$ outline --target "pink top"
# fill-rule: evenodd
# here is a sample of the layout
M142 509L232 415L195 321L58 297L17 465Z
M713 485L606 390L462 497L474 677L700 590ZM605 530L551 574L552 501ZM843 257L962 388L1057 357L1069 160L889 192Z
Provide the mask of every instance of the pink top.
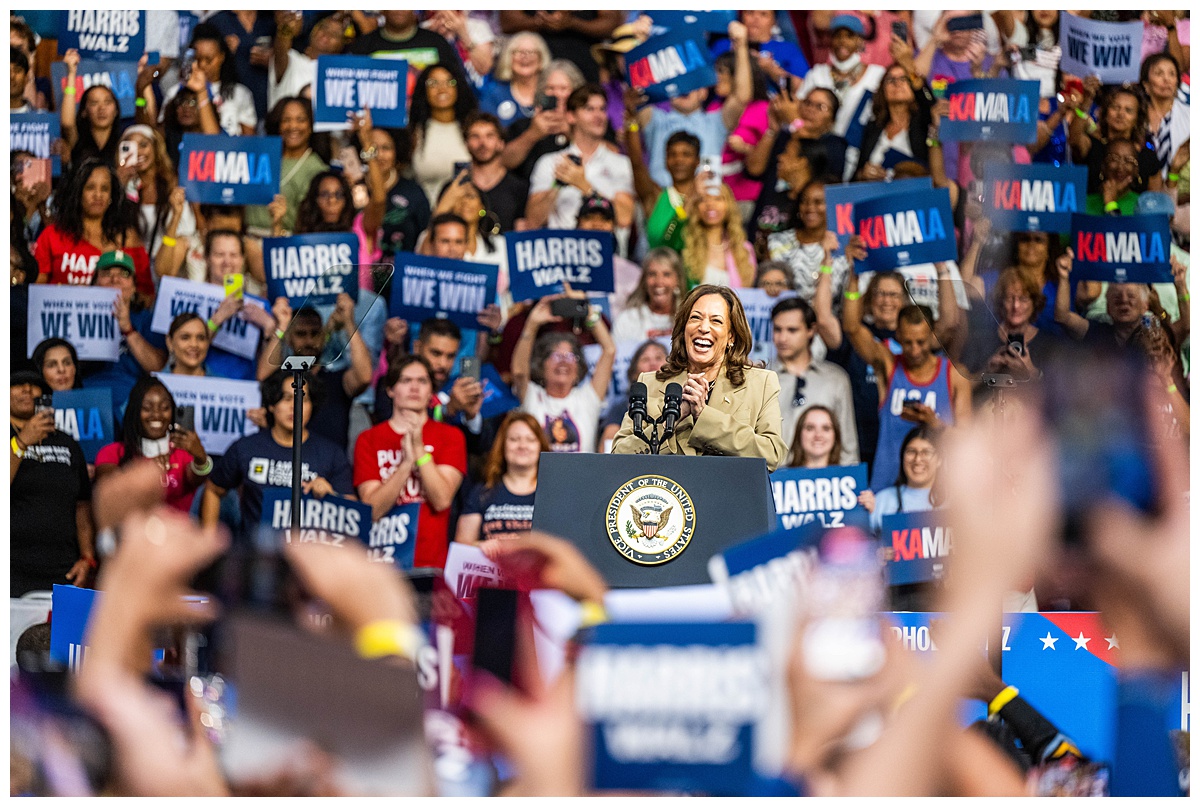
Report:
M351 231L359 238L359 279L360 287L373 292L374 288L369 265L381 262L382 252L378 248L371 250L368 246L368 241L363 222L363 213L359 212L354 218Z
M186 513L190 511L195 493L201 480L197 480L197 484L189 486L185 466L194 461L193 456L185 450L176 448L169 455L169 469L162 479L164 490L164 499L168 506ZM95 466L109 465L118 466L123 457L125 448L124 443L114 442L101 448L97 455Z
M724 179L737 201L755 201L761 191L762 183L751 179L745 173L743 156L732 150L727 144L724 149L722 157ZM730 136L738 136L749 146L753 147L761 140L769 124L768 115L769 105L767 101L752 101L743 113Z

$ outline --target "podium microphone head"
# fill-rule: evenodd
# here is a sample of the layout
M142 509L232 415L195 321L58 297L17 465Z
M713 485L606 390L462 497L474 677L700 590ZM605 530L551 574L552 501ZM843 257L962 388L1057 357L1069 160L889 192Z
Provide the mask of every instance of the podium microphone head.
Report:
M682 386L679 384L674 382L667 385L665 391L665 399L668 403L673 402L681 402L682 398Z
M648 397L648 390L646 385L641 382L634 382L630 388L630 403L637 402L644 404Z

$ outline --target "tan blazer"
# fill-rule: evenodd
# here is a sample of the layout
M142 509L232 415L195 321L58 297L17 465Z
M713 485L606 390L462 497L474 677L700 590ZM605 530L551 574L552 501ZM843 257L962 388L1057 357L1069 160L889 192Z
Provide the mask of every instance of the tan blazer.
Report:
M774 471L783 461L786 451L781 434L781 411L778 398L780 391L778 377L774 372L757 368L746 368L744 385L734 388L724 372L720 374L707 404L697 420L690 415L679 420L673 436L660 447L661 454L686 455L717 455L765 458L769 471ZM663 410L666 386L671 383L685 384L686 372L661 382L651 373L642 373L638 380L648 388L647 413L652 418L660 417ZM631 419L627 412L611 446L613 454L634 454L649 453L649 446L633 434ZM649 437L652 429L648 424L643 431Z

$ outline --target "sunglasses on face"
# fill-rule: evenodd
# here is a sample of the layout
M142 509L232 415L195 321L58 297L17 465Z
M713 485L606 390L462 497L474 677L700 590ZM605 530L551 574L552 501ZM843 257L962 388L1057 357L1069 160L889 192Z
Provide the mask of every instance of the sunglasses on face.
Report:
M807 380L803 377L796 377L796 384L793 396L793 407L800 407L805 406L807 402L807 398L804 392Z

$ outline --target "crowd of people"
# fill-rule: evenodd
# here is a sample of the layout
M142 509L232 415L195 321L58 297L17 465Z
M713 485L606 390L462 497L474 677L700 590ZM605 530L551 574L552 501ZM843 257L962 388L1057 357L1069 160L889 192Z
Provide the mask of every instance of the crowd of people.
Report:
M704 33L716 82L654 103L629 85L625 54L664 32L653 11L218 11L145 13L146 53L138 56L132 118L112 86L79 87L77 49L55 50L56 14L11 16L10 110L58 116L61 174L30 180L42 154L11 151L10 593L13 598L67 584L109 591L92 630L107 632L75 693L113 737L117 773L109 788L132 795L228 793L202 730L178 760L128 658L178 615L164 600L229 548L252 546L271 489L291 489L294 443L303 443L302 493L369 504L373 521L418 504L413 568L442 570L454 541L588 604L604 598L604 581L568 543L532 533L539 458L546 452L648 454L628 411L631 389L648 391L648 417L664 412L664 390L678 384L678 425L662 453L763 457L769 470L866 465L870 487L856 493L878 537L884 516L945 508L955 522L960 585L937 591L952 624L928 681L912 696L915 671L895 653L869 691L817 708L830 687L789 667L794 733L782 792L1004 795L1024 792L1031 764L1018 765L978 735L937 764L904 769L905 744L936 742L953 730L953 696L970 693L972 616L1003 598L1007 610L1096 609L1128 629L1134 662L1149 669L1187 662L1186 440L1190 432L1190 19L1187 11L1080 11L1094 21L1142 22L1140 81L1108 85L1062 69L1059 11L737 11L721 30ZM1145 412L1165 504L1141 526L1155 548L1138 559L1121 546L1113 522L1082 525L1093 550L1087 586L1043 574L1056 526L1049 493L1054 463L1027 392L1049 384L1062 351L1136 357L1148 368ZM1064 230L1006 232L990 220L984 202L985 163L1087 168L1080 214L1167 217L1172 282L1114 282L1074 277L1075 253ZM870 267L868 243L829 228L826 191L850 184L926 178L948 191L959 253L954 259L881 270ZM512 765L508 793L581 795L569 676L537 695L488 689L475 705L479 728ZM184 135L276 136L282 142L278 191L268 205L215 205L186 198L178 166ZM614 291L567 289L534 300L514 296L505 236L535 229L612 232ZM377 269L410 253L497 267L497 297L478 313L474 329L443 319L408 321L389 312L390 289ZM264 238L339 232L356 237L357 294L294 309L287 297L267 298ZM316 64L340 53L408 63L408 125L377 126L368 106L337 131L315 123ZM946 87L975 77L1039 81L1036 141L942 142ZM82 360L70 338L29 343L30 288L65 285L115 288L116 361ZM258 383L262 401L228 447L205 446L202 425L181 422L172 377ZM82 388L112 393L113 442L90 458L59 422L46 396ZM331 562L326 547L290 546L288 556L308 589L325 594L359 560L398 601L413 596L399 575L385 579L363 559ZM153 323L161 281L169 277L219 287L223 301L210 315L180 312L163 333ZM413 621L411 604L363 617L351 594L324 596L340 623ZM216 346L216 335L231 319L263 334L253 358ZM859 714L895 701L873 743L854 745L849 732ZM318 356L296 419L287 355ZM764 294L770 336L751 328L745 301ZM1014 485L993 479L999 454L1022 472ZM1133 438L1097 415L1098 440ZM153 729L138 737L115 725L135 714ZM541 720L554 740L538 751L529 721ZM168 546L155 542L152 519L171 523ZM984 558L993 540L1013 549L993 565ZM559 316L558 300L579 300L579 317ZM49 62L63 62L63 86L51 85ZM275 792L320 792L289 780Z

